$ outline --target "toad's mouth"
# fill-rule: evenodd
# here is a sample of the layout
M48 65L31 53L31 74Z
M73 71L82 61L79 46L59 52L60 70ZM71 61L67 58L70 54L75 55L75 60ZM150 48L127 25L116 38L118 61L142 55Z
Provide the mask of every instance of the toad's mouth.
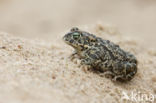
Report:
M70 41L69 41L64 35L63 40L66 44L71 45Z
M66 39L68 38L63 37L63 41L67 44L75 48L76 46L76 44L75 46L73 42L71 42L71 40Z

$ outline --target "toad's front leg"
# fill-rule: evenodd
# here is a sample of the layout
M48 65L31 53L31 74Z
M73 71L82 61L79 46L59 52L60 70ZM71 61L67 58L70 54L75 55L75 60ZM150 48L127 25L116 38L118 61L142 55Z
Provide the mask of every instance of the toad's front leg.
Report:
M116 82L116 80L123 81L128 81L132 79L136 73L137 71L137 67L135 63L123 62L118 62L114 64L113 67L113 71L115 74L116 75L114 79Z
M78 54L76 50L74 50L74 52L70 55L69 59L70 57L70 60L73 60L77 54Z

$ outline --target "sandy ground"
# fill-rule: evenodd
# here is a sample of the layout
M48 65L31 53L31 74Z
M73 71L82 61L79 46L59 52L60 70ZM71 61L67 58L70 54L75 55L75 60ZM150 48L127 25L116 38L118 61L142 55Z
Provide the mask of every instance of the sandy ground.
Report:
M149 96L146 100L148 103L151 96L156 95L156 50L155 46L156 42L156 29L155 31L156 23L156 0L76 0L0 0L0 75L0 103L75 103L140 103L145 102L145 99L139 99L145 96ZM81 65L79 59L70 60L69 56L73 53L73 49L64 43L61 38L73 26L77 26L82 29L93 33L105 39L108 39L120 45L122 48L135 54L139 62L138 67L138 72L133 80L127 83L115 83L108 79L99 75L100 74L88 71L86 67ZM124 92L131 98L128 100L122 100L123 94ZM156 102L156 100L152 102Z
M8 34L1 32L0 35L0 98L0 103L131 103L134 99L126 100L122 100L123 92L127 93L130 98L132 92L137 93L136 100L132 103L138 103L143 101L137 98L141 97L143 93L148 96L156 95L156 61L156 49L146 49L143 44L139 44L139 40L135 38L128 36L123 35L115 28L109 25L103 25L99 24L85 27L81 27L81 29L91 32L103 38L108 39L120 45L122 48L135 54L139 62L138 67L138 72L135 77L131 82L125 83L118 83L114 82L91 71L88 71L86 67L80 65L80 60L76 58L73 61L69 58L73 50L73 49L64 43L61 38L65 33L58 34L55 40L50 42L45 41L41 40L31 40L12 36Z

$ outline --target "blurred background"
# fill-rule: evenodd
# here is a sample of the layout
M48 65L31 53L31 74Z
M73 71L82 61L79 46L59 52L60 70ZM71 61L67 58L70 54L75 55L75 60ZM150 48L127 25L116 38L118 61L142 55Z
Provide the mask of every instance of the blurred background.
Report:
M155 47L156 41L156 0L0 0L0 31L8 32L8 33L19 36L32 39L35 38L41 38L47 40L53 40L49 37L55 36L60 33L74 26L86 25L90 25L95 24L99 21L103 23L107 23L112 24L118 27L122 34L129 35L135 37L140 38L147 47Z

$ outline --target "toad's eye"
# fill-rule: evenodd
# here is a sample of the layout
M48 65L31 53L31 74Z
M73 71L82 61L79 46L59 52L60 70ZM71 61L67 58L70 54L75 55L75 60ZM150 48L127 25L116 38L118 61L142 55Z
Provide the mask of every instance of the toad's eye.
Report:
M80 36L80 34L76 32L74 33L73 34L73 39L78 39Z

